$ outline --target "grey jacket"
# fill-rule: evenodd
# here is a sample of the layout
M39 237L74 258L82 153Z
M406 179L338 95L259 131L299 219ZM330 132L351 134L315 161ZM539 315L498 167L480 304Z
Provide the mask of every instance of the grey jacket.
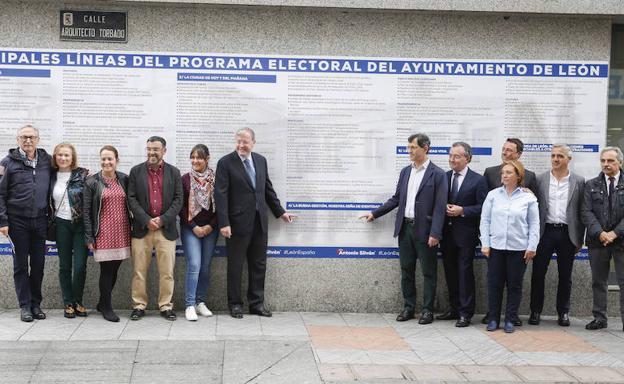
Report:
M585 181L583 177L574 173L570 172L569 183L568 199L566 211L566 218L568 226L568 230L570 241L577 247L582 247L585 231L585 227L581 219L581 206L583 199L583 194L585 186ZM550 170L537 176L536 184L537 186L537 195L539 206L540 228L540 237L544 232L549 205Z

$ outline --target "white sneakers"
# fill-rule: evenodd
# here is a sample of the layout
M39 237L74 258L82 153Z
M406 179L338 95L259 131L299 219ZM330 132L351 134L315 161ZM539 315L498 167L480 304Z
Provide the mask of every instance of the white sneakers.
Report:
M203 316L208 317L213 316L213 314L207 307L204 302L200 302L202 303L197 304L195 308L198 313Z
M185 316L187 320L192 321L197 321L198 319L198 317L194 306L190 306L186 308L185 312Z

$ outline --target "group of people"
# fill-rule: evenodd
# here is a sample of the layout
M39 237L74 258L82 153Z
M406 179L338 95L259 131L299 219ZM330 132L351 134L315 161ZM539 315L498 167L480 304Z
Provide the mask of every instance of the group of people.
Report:
M434 300L437 283L437 251L441 248L450 306L449 310L435 318L441 320L456 320L455 327L466 327L471 324L475 309L475 281L473 263L476 247L481 243L481 252L487 259L487 315L481 320L490 332L500 328L503 292L506 287L506 306L502 325L505 332L510 333L523 324L518 315L526 266L532 261L529 325L539 325L544 305L545 276L553 253L557 254L558 276L556 307L559 326L569 326L570 299L574 258L585 242L588 248L592 274L593 312L594 319L585 326L587 330L607 328L607 295L610 260L613 259L620 292L620 310L624 319L624 176L620 173L624 157L619 147L605 147L600 152L601 173L586 183L583 177L570 171L571 150L566 144L554 144L551 151L551 170L538 175L526 169L520 161L524 147L521 139L509 138L503 145L500 165L487 168L482 176L467 167L472 158L472 147L464 142L453 143L449 152L449 171L445 172L428 158L431 141L426 134L413 134L408 139L408 148L411 164L401 170L395 194L378 208L361 217L371 222L397 208L394 236L398 237L401 283L404 305L396 320L403 321L414 319L416 311L416 293L415 278L416 260L420 258L423 278L423 302L418 324L431 324L434 320Z
M57 144L51 156L39 146L39 131L29 124L18 130L17 145L0 163L0 232L11 240L14 252L14 282L23 322L47 318L41 308L46 236L55 237L59 259L59 278L66 318L88 315L83 302L88 248L100 266L98 310L106 320L118 322L111 298L120 265L126 259L132 259L131 320L141 320L148 304L146 280L154 249L159 275L158 305L162 318L176 320L172 302L178 216L182 243L187 262L185 280L185 317L192 321L212 314L206 305L211 260L219 232L225 238L227 254L227 299L231 317L243 318L241 285L242 267L247 260L249 280L247 298L249 313L269 317L272 313L264 304L264 290L269 209L275 217L290 223L295 217L283 209L269 178L266 158L253 151L256 133L248 127L236 132L235 150L218 161L216 172L209 166L210 150L200 143L190 151L191 171L181 176L179 169L163 160L167 150L165 139L155 135L146 140L147 161L134 166L128 175L116 170L120 158L116 148L107 144L100 149L100 169L96 174L78 166L77 149L70 143ZM518 315L526 266L533 261L529 324L538 325L544 304L544 281L551 257L556 252L559 275L556 302L559 326L568 326L574 257L584 243L588 246L592 276L594 319L585 326L590 330L607 328L607 281L612 257L620 291L620 309L624 318L624 177L621 173L624 156L618 147L604 147L600 152L601 174L589 181L570 171L571 149L562 143L551 146L551 169L537 176L520 163L524 143L511 137L503 144L501 165L487 168L482 176L469 168L473 150L467 142L454 142L449 151L449 171L445 172L428 158L431 142L426 134L413 134L407 139L411 164L402 169L394 195L375 210L361 217L371 222L398 207L394 229L398 242L404 307L395 320L406 321L416 317L415 271L417 258L421 261L424 290L419 324L432 324L437 281L437 251L441 248L450 308L435 319L456 321L457 328L470 326L475 310L475 281L473 261L478 244L487 260L487 313L482 321L490 332L500 328L503 292L507 295L502 329L509 334L523 324Z
M225 238L228 255L227 280L228 303L232 317L243 318L241 283L243 263L247 259L249 280L247 299L250 313L270 317L272 312L264 306L264 288L268 222L267 209L288 223L295 217L283 209L270 181L266 159L252 150L255 143L255 132L246 127L236 132L236 150L220 159L216 173L209 165L210 151L204 144L195 145L190 152L191 171L182 176L177 168L163 160L167 150L165 138L157 136L148 137L146 145L147 160L133 167L128 175L118 171L119 153L115 147L106 144L99 150L100 170L95 173L79 166L76 148L67 142L57 144L51 156L38 145L40 137L37 128L27 125L18 130L17 145L0 163L0 233L11 240L13 251L14 282L22 321L44 320L47 315L41 310L46 238L56 240L59 259L59 277L65 317L88 316L83 300L88 250L93 252L94 259L100 266L98 310L107 321L118 322L119 318L112 307L112 293L122 261L131 258L133 269L131 292L132 308L130 320L141 320L148 304L146 279L154 250L159 276L158 308L163 319L177 320L172 304L178 216L186 264L185 287L185 318L192 321L198 320L198 315L213 316L205 303L210 277L210 264L219 231Z

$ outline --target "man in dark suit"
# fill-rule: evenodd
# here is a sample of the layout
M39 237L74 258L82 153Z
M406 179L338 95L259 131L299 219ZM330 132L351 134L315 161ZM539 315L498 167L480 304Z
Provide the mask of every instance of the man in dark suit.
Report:
M540 222L540 238L533 264L531 283L531 299L530 303L531 313L528 323L534 325L539 325L544 301L544 282L550 260L553 252L557 252L558 278L558 284L556 304L558 315L558 325L563 326L570 326L569 318L570 298L572 283L571 278L575 255L580 249L583 243L584 235L584 226L581 221L580 212L585 182L583 177L571 172L568 167L572 157L571 149L566 144L554 144L551 151L551 171L544 172L537 177L537 197L539 202Z
M508 138L503 146L501 154L502 161L516 160L520 160L521 154L522 156L524 146L522 141L517 138ZM489 167L484 171L484 176L486 179L489 191L501 186L501 174L502 162L500 165ZM535 193L537 192L536 181L536 177L535 173L525 168L525 173L524 184L523 186L528 188Z
M519 138L507 138L506 142L503 145L501 153L501 157L502 161L517 160L519 161L524 149L524 144ZM484 171L484 176L486 179L488 186L488 191L490 191L501 186L501 174L502 162L500 165L489 167ZM535 195L537 192L536 177L535 173L525 168L525 174L523 186L529 188ZM518 318L513 320L514 326L522 326L522 321ZM488 314L486 314L481 321L482 324L488 324Z
M416 299L415 277L416 259L420 258L424 280L423 303L419 324L429 324L433 322L433 310L437 279L437 251L439 243L442 238L448 191L448 183L444 171L429 160L427 155L430 148L430 140L426 134L413 134L408 139L408 149L412 164L401 170L395 194L380 207L361 217L370 222L398 207L395 224L394 237L399 237L399 257L401 269L401 287L404 299L404 309L397 317L396 321L404 321L414 318Z
M449 186L442 250L444 267L449 295L450 310L436 318L440 320L457 320L455 326L460 327L466 327L470 325L475 306L475 281L473 267L473 260L478 239L479 220L483 203L488 191L485 178L468 168L472 155L472 147L465 142L457 142L452 145L449 154L449 163L451 170L447 172L447 179Z
M225 239L228 259L227 270L227 297L231 316L235 318L243 318L241 287L241 280L243 264L247 259L249 282L247 296L250 314L269 317L273 314L264 306L264 290L267 254L268 228L268 208L276 218L280 217L286 222L292 222L294 216L283 209L270 180L268 173L267 161L264 157L252 151L255 144L255 132L249 128L243 128L236 133L236 150L220 159L217 165L215 193L215 200L220 232Z
M624 161L624 155L619 147L604 147L600 153L600 160L602 171L596 178L586 181L581 209L581 216L583 223L586 227L586 243L588 247L592 279L593 306L592 311L594 319L586 325L586 330L597 330L607 327L608 278L612 259L619 288L620 304L620 313L624 320L624 175L622 168Z
M174 287L174 275L176 240L178 236L176 219L183 203L183 192L180 171L174 166L164 162L163 158L166 153L166 140L158 136L152 136L147 141L146 149L148 160L133 167L130 172L128 183L128 202L132 215L132 261L134 269L131 292L133 304L130 320L138 320L144 316L148 300L146 285L147 275L152 258L152 251L156 249L156 258L159 275L159 293L158 304L161 316L168 320L176 320L176 315L173 309L172 299Z

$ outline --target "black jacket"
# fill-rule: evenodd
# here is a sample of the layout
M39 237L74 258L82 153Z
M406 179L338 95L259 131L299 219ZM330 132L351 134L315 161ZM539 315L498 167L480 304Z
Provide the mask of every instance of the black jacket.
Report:
M0 227L8 226L8 216L17 216L33 218L47 215L51 165L51 156L43 149L37 149L38 162L35 168L27 166L20 154L19 149L9 149L9 154L0 163Z
M100 171L96 174L88 177L84 183L83 202L83 212L85 232L85 244L95 244L95 239L99 232L100 218L103 190L109 186L103 180ZM116 172L117 179L127 196L128 186L128 176L120 172ZM126 200L126 207L130 220L130 211Z
M72 170L67 186L66 194L67 194L73 222L81 221L83 218L83 190L85 181L88 175L88 169L78 167L78 168ZM54 170L51 174L50 179L49 207L50 217L52 217L56 214L54 200L52 195L57 179L57 175L58 171Z
M149 213L150 207L148 184L148 166L146 161L133 167L130 172L128 186L128 201L132 216L132 238L143 238L148 232L147 224L152 218ZM181 209L183 204L183 191L180 171L174 166L164 162L163 171L162 212L160 216L162 223L162 229L164 237L169 240L176 240L178 236L177 223L177 216Z
M581 209L581 219L586 228L586 237L585 241L588 247L604 247L599 239L600 233L604 231L608 232L613 230L618 236L613 245L621 248L624 244L624 174L621 170L619 179L617 182L614 202L611 211L609 209L609 198L604 173L601 172L598 177L588 180L585 184L584 194Z

